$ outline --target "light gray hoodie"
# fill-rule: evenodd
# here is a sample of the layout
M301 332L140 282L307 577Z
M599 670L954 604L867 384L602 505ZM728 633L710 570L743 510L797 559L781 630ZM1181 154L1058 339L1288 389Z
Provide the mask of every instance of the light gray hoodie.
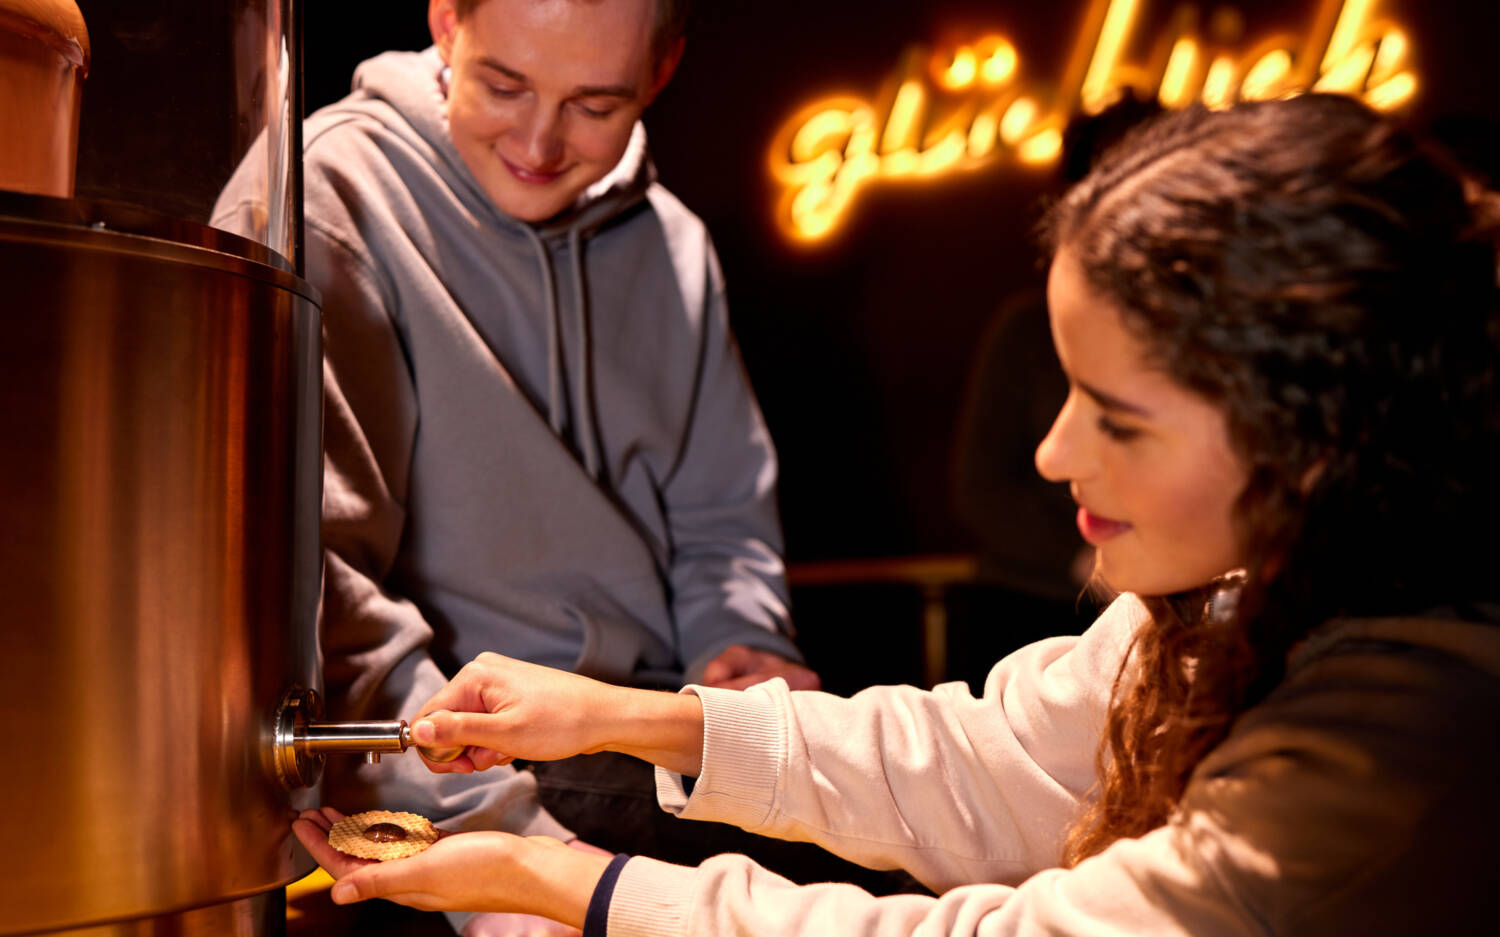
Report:
M801 660L790 635L775 495L776 457L729 331L721 273L706 228L655 180L639 125L620 164L560 217L534 227L505 215L488 199L454 148L447 132L440 59L433 49L420 53L386 53L360 65L349 97L314 114L305 125L307 276L324 295L325 385L324 599L321 642L332 719L408 718L462 663L487 650L620 682L676 686L733 643ZM349 810L372 806L415 810L459 827L569 836L536 805L530 776L505 769L478 776L430 775L409 755L378 766L330 765L324 799ZM263 161L251 155L221 196L212 224L253 235L263 216Z

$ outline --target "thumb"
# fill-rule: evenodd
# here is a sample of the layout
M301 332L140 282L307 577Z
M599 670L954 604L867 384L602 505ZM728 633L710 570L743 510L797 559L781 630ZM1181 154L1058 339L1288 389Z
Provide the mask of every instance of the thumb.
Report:
M439 711L420 718L412 725L412 738L418 744L425 747L451 748L473 746L483 748L496 748L501 727L496 716L486 713Z
M330 896L335 904L343 905L380 897L390 893L388 875L379 874L382 867L378 864L364 867L347 875L335 883L330 892Z
M705 665L701 678L702 682L707 685L713 685L731 676L729 665L720 658L714 658Z
M741 645L731 645L706 664L703 673L703 684L714 685L744 673L748 649Z

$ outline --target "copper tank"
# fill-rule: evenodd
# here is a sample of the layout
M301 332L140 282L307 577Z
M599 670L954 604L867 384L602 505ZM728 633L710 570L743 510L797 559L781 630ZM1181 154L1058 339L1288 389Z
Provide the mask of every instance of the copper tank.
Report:
M0 850L0 934L75 932L93 935L259 935L279 932L280 886L311 870L307 858L295 859L289 824L297 808L315 802L315 772L287 783L273 741L286 691L320 687L314 629L320 574L320 319L317 293L265 247L199 225L117 205L0 193L0 283L5 283L5 340L0 343L0 518L0 589L7 617L0 635L0 707L34 741L0 773L6 848Z
M82 86L90 65L90 42L83 18L73 0L0 0L0 132L0 189L64 197L73 195Z

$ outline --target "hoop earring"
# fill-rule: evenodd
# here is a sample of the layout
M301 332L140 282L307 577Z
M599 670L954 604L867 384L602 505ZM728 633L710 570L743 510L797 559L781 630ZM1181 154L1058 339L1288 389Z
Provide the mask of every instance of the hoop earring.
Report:
M1206 603L1205 618L1214 625L1224 625L1233 621L1237 611L1242 590L1246 582L1247 575L1245 570L1239 569L1225 574L1213 583Z

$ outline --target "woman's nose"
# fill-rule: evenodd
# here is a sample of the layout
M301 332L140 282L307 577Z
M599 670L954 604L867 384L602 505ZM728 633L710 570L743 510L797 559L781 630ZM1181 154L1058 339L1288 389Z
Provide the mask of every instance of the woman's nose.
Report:
M1038 446L1034 458L1036 468L1043 478L1053 482L1068 482L1082 478L1082 459L1076 427L1078 423L1074 394L1070 392L1047 434Z

